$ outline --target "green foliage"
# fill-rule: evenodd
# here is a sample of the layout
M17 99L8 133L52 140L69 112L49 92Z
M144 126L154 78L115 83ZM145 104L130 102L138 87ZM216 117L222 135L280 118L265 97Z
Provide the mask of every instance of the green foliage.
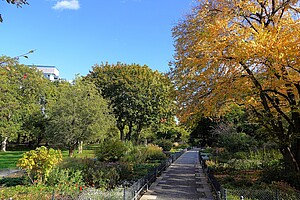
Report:
M51 172L48 177L46 184L49 186L57 187L60 190L65 192L70 191L71 191L78 189L81 185L81 187L84 186L82 171L78 170L70 169L63 169L56 167Z
M98 160L98 161L105 162L115 162L120 160L120 158L124 156L127 150L128 150L126 146L122 141L118 140L110 140L102 142L98 149L96 151L96 153L95 153Z
M147 146L145 152L147 162L148 161L160 160L164 160L166 159L166 155L162 152L162 148L156 145L150 144L148 145Z
M10 187L20 185L27 185L28 181L28 179L26 179L26 178L22 176L23 177L8 177L0 179L0 186L3 187Z
M174 103L173 86L167 77L157 71L152 71L149 67L136 64L132 64L130 65L118 63L114 65L107 64L95 65L92 71L87 76L88 79L95 83L98 89L105 98L111 101L117 121L117 125L120 131L120 136L121 140L125 140L125 134L127 140L131 140L131 137L138 141L142 130L155 123L158 123L163 120L173 117L174 109L175 108ZM128 128L127 134L125 133L126 127Z
M121 157L120 161L124 163L124 162L127 163L140 164L145 162L146 160L146 154L145 156L146 147L142 145L135 145L131 142L126 142L125 144L127 148L127 150L123 156Z
M0 152L0 169L2 169L15 168L18 161L22 156L23 153L25 153L25 151L8 151L4 152Z
M43 147L36 148L36 150L32 150L23 154L23 157L19 159L17 166L18 166L24 170L25 170L32 183L36 182L45 182L53 168L54 167L62 161L62 156L60 150L48 149L46 147L42 146Z
M219 147L223 147L228 151L231 153L233 153L241 151L247 152L252 148L256 147L257 142L253 139L254 138L249 136L244 133L232 133L228 134L221 134L219 137Z
M46 130L48 138L53 146L62 146L68 148L70 151L70 156L72 156L73 151L81 141L86 142L102 141L104 139L109 136L110 133L115 125L115 120L113 116L106 100L105 101L98 92L93 84L87 82L83 82L79 77L74 81L74 85L64 82L58 84L58 92L57 100L49 115L50 118Z
M77 188L71 191L66 191L68 192L61 191L56 187L51 187L41 184L37 184L39 185L29 186L20 186L20 185L13 187L7 187L0 190L0 197L3 199L14 199L31 200L35 199L42 200L47 200L52 199L54 193L54 198L57 199L76 199L79 193L81 191Z
M217 124L210 118L208 117L200 117L200 119L195 123L191 129L191 131L189 139L189 143L193 145L194 146L199 146L203 147L207 145L211 147L213 143L216 142L216 136L215 138L213 134L211 134L212 127ZM190 122L189 122L187 123L192 123Z
M115 162L115 164L106 163L92 160L86 160L86 161L82 167L82 171L85 183L90 186L91 186L98 188L112 189L117 183L120 177L119 173L118 172L118 166Z
M47 91L48 85L50 81L44 78L41 72L27 66L19 64L16 60L6 57L0 57L0 108L1 106L0 115L0 138L4 143L1 150L5 151L5 142L15 140L18 135L25 134L24 127L22 126L26 126L26 122L30 121L30 117L38 113L41 115L41 108L40 99L46 95ZM28 129L26 137L30 136Z
M152 139L156 138L156 140L164 139L165 140L169 140L172 142L187 142L190 132L182 125L178 125L176 122L175 118L171 118L167 120L163 120L159 123L155 124L150 127L151 128L151 132L155 134L155 137Z
M170 141L165 139L161 139L154 142L154 143L163 149L163 151L170 151L173 146L173 143Z
M300 190L300 173L292 173L284 169L282 160L281 160L277 162L273 162L273 164L272 165L268 165L263 171L260 178L260 181L263 182L270 184L273 182L284 182L289 184L293 187L298 190Z

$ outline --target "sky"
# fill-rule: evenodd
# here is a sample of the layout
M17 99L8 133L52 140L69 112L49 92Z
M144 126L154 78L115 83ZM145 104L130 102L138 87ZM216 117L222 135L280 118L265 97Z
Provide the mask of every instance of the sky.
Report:
M30 5L25 5L20 8L1 1L0 12L4 21L0 26L0 42L1 46L0 51L0 55L4 55L12 57L18 56L31 50L35 50L33 54L28 55L28 59L24 58L20 58L19 62L23 64L32 65L44 65L55 66L59 69L61 77L70 80L74 78L76 74L85 75L90 71L95 64L99 64L107 62L111 64L119 62L130 64L134 63L149 66L152 70L157 70L164 73L169 71L168 63L173 59L174 51L174 42L171 29L191 11L192 7L196 4L195 0L27 0Z

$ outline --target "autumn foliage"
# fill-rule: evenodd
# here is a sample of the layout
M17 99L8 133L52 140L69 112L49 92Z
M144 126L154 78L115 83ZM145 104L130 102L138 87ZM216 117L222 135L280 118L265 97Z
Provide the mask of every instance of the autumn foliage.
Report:
M263 125L270 139L278 143L281 151L285 158L286 167L292 170L300 171L300 76L300 43L299 2L295 0L254 0L244 1L234 0L230 1L224 0L200 1L198 6L194 8L193 12L177 25L173 30L173 36L175 40L176 53L174 57L173 67L169 75L176 85L178 95L178 99L181 109L178 115L181 121L187 121L192 119L194 115L200 112L210 116L222 112L222 108L232 102L244 105L247 109L252 111L255 120Z

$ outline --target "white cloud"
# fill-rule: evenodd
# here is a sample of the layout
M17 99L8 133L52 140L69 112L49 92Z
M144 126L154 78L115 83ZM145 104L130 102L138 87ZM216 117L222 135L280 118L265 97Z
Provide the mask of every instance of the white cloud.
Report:
M61 0L57 2L52 8L56 10L65 10L63 9L78 10L80 8L79 1L77 0Z

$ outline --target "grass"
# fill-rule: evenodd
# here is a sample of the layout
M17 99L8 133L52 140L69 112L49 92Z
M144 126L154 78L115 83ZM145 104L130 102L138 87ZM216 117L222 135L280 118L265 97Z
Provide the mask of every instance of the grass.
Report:
M18 159L22 157L23 153L27 152L25 151L7 151L5 152L0 152L0 169L5 169L16 168L16 166Z
M0 152L0 170L3 169L8 169L17 168L16 163L17 165L18 159L22 157L23 153L28 152L26 151L8 151L4 152ZM93 158L95 157L94 150L90 149L85 149L82 154L78 154L78 152L76 151L74 151L74 158L85 158L85 157L89 158ZM68 150L65 150L61 152L64 160L68 158L69 157L69 153Z

